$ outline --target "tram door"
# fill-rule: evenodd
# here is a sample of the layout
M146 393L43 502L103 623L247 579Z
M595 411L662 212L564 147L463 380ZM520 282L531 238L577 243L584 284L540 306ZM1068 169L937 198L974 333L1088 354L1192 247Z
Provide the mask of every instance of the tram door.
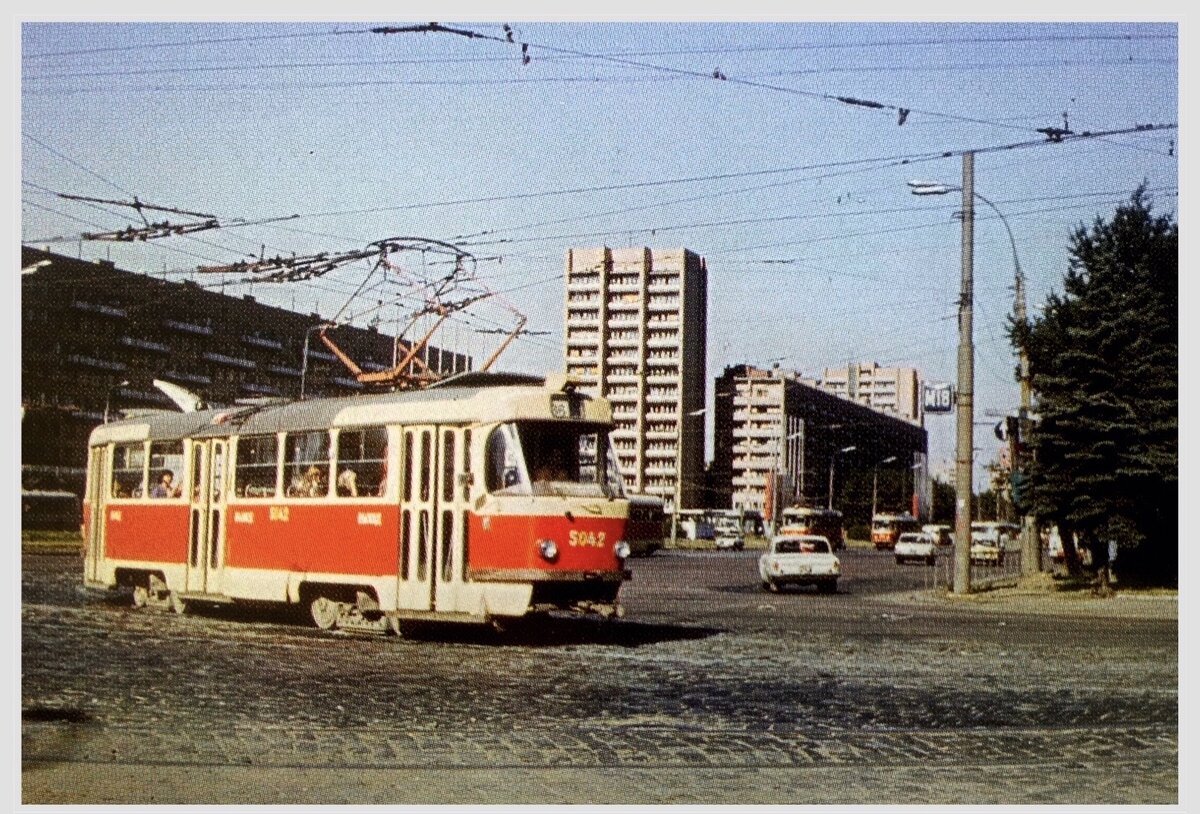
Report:
M196 593L218 593L222 592L221 571L225 556L224 545L225 484L227 441L214 439L193 443L188 482L191 496L186 591Z
M88 490L87 496L89 517L87 551L85 566L85 580L91 582L99 582L100 570L100 563L104 555L104 548L108 486L111 482L110 465L111 460L108 447L90 449L89 454Z
M435 550L438 492L435 482L438 463L437 426L417 426L405 427L403 447L403 484L401 498L401 529L398 597L400 607L415 610L432 610L437 570L433 560Z
M460 610L457 605L465 571L466 552L465 547L467 512L470 487L469 451L471 431L465 428L444 426L439 429L439 472L435 554L433 558L436 572L434 591L435 610L444 611Z

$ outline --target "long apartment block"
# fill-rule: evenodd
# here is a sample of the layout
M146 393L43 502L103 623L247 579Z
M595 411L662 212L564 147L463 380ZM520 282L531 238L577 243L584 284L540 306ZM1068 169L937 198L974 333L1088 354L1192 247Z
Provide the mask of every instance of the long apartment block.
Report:
M853 363L841 368L825 368L820 386L830 393L900 417L917 424L923 424L923 415L920 394L920 375L914 368L882 367L875 362L865 363Z
M615 425L613 436L628 490L662 497L669 507L674 507L677 485L683 509L701 506L704 474L704 415L706 343L707 278L705 260L686 248L655 250L643 247L615 249L603 248L569 248L566 257L565 310L565 359L567 373L579 380L583 391L612 401Z

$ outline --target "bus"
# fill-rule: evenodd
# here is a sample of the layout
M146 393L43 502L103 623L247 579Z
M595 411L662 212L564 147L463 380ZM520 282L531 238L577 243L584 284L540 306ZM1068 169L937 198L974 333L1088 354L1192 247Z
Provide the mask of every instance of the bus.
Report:
M625 538L631 549L631 556L649 556L662 547L666 531L666 516L663 499L655 496L642 494L630 494L628 498L629 502L629 516Z
M910 532L920 532L920 524L917 518L908 514L876 514L872 520L871 538L874 545L877 550L894 548L900 534Z
M551 611L619 617L618 590L629 577L626 535L629 507L610 441L611 406L577 392L568 379L474 372L453 377L426 389L147 415L101 425L90 435L83 517L85 588L131 592L134 605L186 611L191 604L274 603L302 606L318 628L398 633L406 619L493 623Z
M783 509L781 513L781 527L779 533L785 535L818 535L828 539L834 551L845 548L842 512L830 509L794 506Z

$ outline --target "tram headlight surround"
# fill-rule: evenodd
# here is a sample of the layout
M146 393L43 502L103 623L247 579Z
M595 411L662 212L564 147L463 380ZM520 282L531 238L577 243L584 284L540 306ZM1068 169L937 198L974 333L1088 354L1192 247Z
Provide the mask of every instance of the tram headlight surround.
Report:
M614 544L613 551L618 560L625 560L630 556L631 550L629 545L625 540L620 540Z
M548 539L538 540L538 548L542 557L549 562L553 562L557 560L559 553L557 543L553 540Z

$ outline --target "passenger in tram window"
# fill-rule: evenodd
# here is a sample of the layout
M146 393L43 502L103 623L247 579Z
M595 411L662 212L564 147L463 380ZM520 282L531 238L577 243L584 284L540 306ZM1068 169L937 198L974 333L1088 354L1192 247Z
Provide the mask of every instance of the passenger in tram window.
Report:
M174 479L173 471L165 470L161 473L159 482L153 488L151 492L151 498L171 498L179 496L180 492L180 487L173 483Z
M316 465L310 467L303 475L294 477L288 491L289 496L302 497L316 497L323 496L327 493L322 472Z
M119 479L113 479L111 496L115 498L122 498L129 497Z
M349 496L358 497L357 480L357 475L354 470L348 468L341 471L336 479L337 491L338 496Z

